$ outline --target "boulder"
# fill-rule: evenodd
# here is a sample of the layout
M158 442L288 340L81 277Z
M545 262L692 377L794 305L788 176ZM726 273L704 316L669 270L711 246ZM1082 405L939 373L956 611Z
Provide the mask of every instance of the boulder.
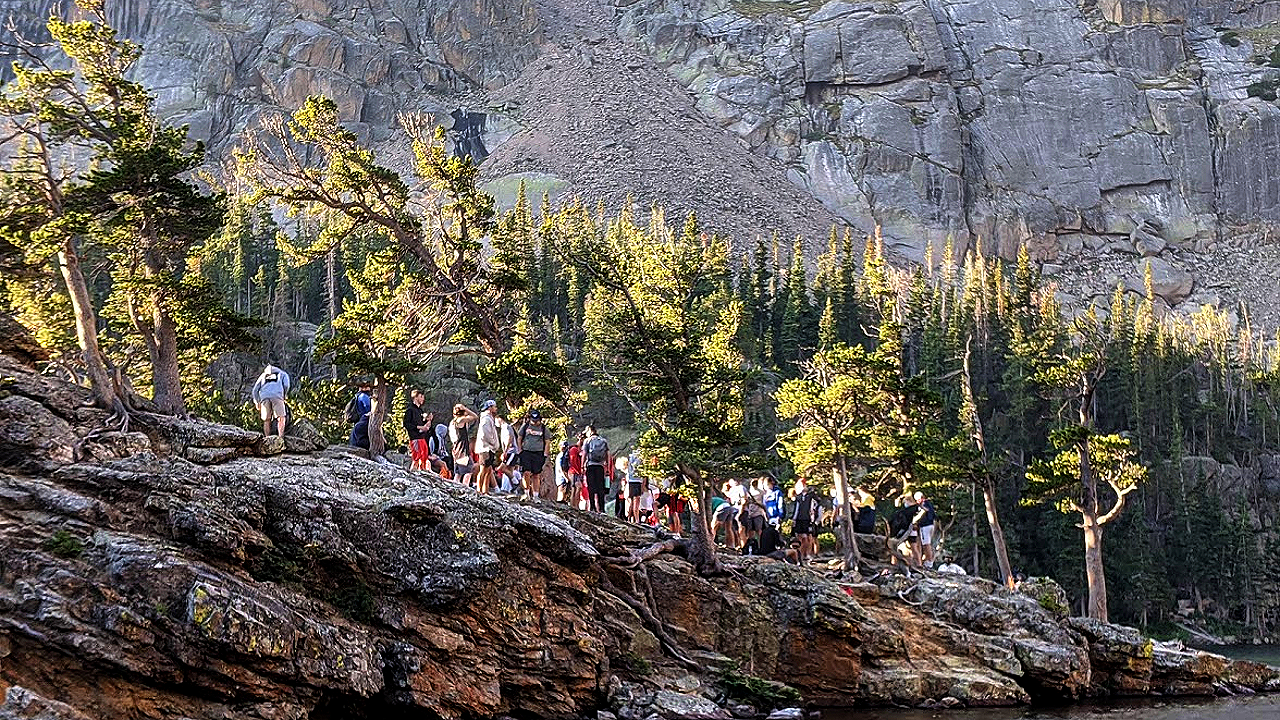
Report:
M286 428L285 441L288 452L304 452L322 450L329 444L326 440L310 421L303 419L296 419Z
M1169 260L1159 257L1149 257L1135 262L1136 275L1131 277L1126 283L1129 289L1138 293L1145 293L1145 275L1150 267L1152 291L1156 296L1165 300L1171 306L1175 306L1190 296L1195 287L1195 278L1190 272Z
M1151 640L1142 636L1136 629L1107 623L1091 618L1069 618L1066 624L1083 635L1088 640L1092 674L1092 684L1095 694L1136 695L1146 694L1150 689L1153 666L1153 644Z

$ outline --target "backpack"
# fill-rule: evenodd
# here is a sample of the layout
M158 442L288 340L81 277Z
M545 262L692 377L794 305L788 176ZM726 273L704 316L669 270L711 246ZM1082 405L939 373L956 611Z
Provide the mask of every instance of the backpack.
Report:
M570 470L571 466L569 454L567 450L562 452L560 456L559 464L562 471L567 474Z
M606 463L608 458L608 444L603 438L597 435L592 437L587 443L585 447L585 454L587 463L594 465L602 465Z
M348 423L357 423L362 416L361 408L358 400L359 396L356 395L348 402L344 409L344 414L345 418Z

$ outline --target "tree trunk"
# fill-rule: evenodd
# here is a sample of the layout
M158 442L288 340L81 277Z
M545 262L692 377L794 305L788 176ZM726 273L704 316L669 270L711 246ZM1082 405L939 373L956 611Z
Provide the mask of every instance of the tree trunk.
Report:
M154 331L154 342L148 344L152 351L151 361L152 370L153 400L160 412L177 415L185 413L185 404L181 388L176 322L160 292L155 292L152 297L152 327ZM154 278L158 274L158 268L153 265L148 268Z
M371 459L383 456L386 450L386 441L384 431L384 426L388 412L388 390L385 378L381 376L376 376L375 383L371 397L371 407L369 425L369 452Z
M691 515L691 542L688 548L689 558L701 574L712 574L721 570L713 538L710 531L711 523L711 499L713 495L710 487L705 483L700 472L681 464L676 468L685 478L693 483L698 501L698 512Z
M1096 523L1096 517L1091 513L1085 512L1083 516L1084 542L1085 550L1084 554L1088 587L1088 617L1108 622L1106 579L1104 571L1102 550L1103 528Z
M834 473L838 499L841 505L841 523L846 540L844 551L844 561L846 570L859 571L861 558L856 536L853 515L853 505L848 488L847 469L845 458L841 455L837 455Z
M121 416L126 413L126 408L109 372L98 342L97 319L83 273L80 267L78 252L72 239L67 239L58 254L59 267L70 298L75 319L77 339L83 356L90 385L99 402L105 408Z
M998 507L996 503L995 484L989 476L984 479L982 486L982 492L986 509L987 518L992 536L994 553L995 553L1002 582L1008 587L1013 588L1014 582L1005 539L998 513Z

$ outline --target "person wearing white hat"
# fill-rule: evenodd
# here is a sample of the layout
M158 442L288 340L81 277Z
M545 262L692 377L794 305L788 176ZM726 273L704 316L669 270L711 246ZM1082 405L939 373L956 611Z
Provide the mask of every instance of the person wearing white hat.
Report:
M286 415L285 399L290 389L290 378L286 372L268 363L253 386L251 394L253 402L258 411L263 422L263 435L272 435L272 421L274 420L278 436L283 437L285 433Z

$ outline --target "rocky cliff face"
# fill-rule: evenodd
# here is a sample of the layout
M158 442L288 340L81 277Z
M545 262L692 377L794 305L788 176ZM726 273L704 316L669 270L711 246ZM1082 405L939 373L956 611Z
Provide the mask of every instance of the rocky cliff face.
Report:
M491 191L508 200L521 179L536 193L573 194L617 206L631 192L642 205L660 200L745 238L772 230L821 237L835 220L867 230L878 224L899 255L920 260L927 245L984 246L1008 255L1024 242L1073 297L1106 295L1121 281L1141 290L1142 270L1150 259L1160 294L1170 305L1250 301L1269 321L1278 307L1275 232L1280 223L1280 189L1274 173L1280 150L1280 2L1089 0L907 0L879 3L803 0L254 0L230 4L219 0L116 1L108 4L119 27L148 48L139 72L168 113L223 150L268 112L294 108L308 93L327 93L365 137L394 146L397 112L426 112L451 129L457 147L484 161ZM0 0L28 33L36 33L50 0Z
M700 578L676 551L642 554L658 540L653 532L584 513L478 497L466 488L293 439L282 445L234 428L140 414L130 432L104 429L105 416L81 389L41 376L6 356L0 356L0 688L8 688L0 718L254 718L264 720L383 717L581 717L607 707L623 718L727 717L725 706L761 712L788 697L784 680L810 705L917 704L931 699L971 706L1020 704L1035 699L1115 694L1211 694L1280 688L1277 671L1202 653L1159 647L1129 629L1058 617L1052 584L1013 593L983 580L892 577L877 585L841 581L807 569L755 558L729 559L729 575ZM746 695L725 677L759 677Z

